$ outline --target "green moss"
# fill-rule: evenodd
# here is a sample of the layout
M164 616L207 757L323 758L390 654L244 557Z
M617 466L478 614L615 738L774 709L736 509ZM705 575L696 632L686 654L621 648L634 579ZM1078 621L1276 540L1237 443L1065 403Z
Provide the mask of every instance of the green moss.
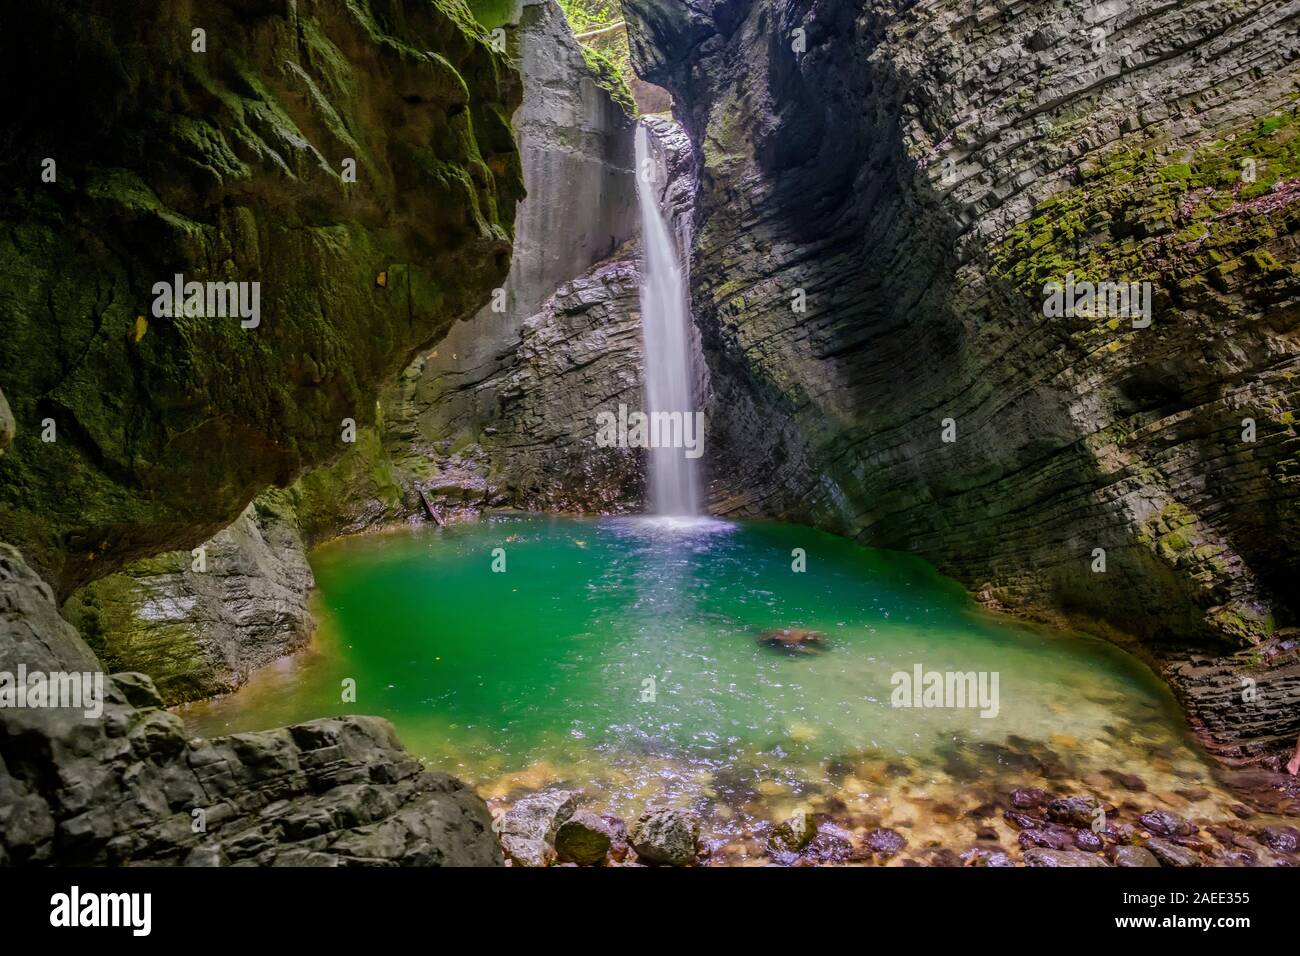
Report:
M627 82L617 66L608 56L592 47L585 45L581 47L585 63L600 87L608 92L613 100L621 107L628 116L635 117L638 111Z
M27 30L32 48L58 40L61 57L23 53L24 13L0 37L13 69L29 75L29 89L3 96L8 130L18 147L0 156L9 190L0 195L0 293L6 334L0 338L0 383L19 428L0 463L0 538L14 544L62 595L141 556L196 544L233 519L257 492L338 455L341 419L368 423L378 392L417 347L439 337L451 323L478 310L508 271L511 229L523 179L509 117L521 102L518 75L482 41L483 30L460 0L404 5L352 0L292 8L281 4L204 8L210 48L202 57L190 53L189 26L173 18L142 17L134 2L113 3L89 21L75 7L35 5L46 31ZM190 281L259 282L261 324L246 330L235 317L153 316L153 285L181 273ZM44 185L28 173L46 156L58 157L58 182ZM91 75L70 79L58 59L86 65ZM357 159L357 182L342 183L342 159ZM45 417L57 423L58 441L39 440ZM377 286L380 271L401 281Z
M289 490L296 519L305 539L310 543L333 535L356 520L359 515L377 507L396 512L405 494L404 479L394 467L383 446L378 426L358 427L355 442L334 463L313 470L299 479Z
M1271 190L1277 182L1300 177L1300 116L1294 106L1288 111L1246 122L1232 135L1182 151L1175 157L1162 157L1147 145L1124 144L1080 164L1080 185L1047 198L993 250L993 273L1012 283L1030 301L1041 301L1043 285L1073 273L1076 279L1150 281L1157 290L1183 284L1190 289L1204 284L1203 274L1220 293L1240 287L1239 270L1248 265L1254 273L1274 273L1287 269L1266 245L1293 233L1298 223L1294 205L1282 203L1269 207L1247 209L1245 204ZM1243 180L1246 159L1255 162L1255 182Z
M489 29L501 26L509 22L514 10L517 0L467 0L468 6L473 16L480 24Z

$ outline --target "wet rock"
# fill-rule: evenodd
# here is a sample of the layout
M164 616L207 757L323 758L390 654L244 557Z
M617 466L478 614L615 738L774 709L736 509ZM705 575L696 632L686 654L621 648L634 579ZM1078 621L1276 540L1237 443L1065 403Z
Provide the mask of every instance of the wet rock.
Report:
M629 854L631 849L628 839L626 823L620 818L612 815L604 814L600 816L610 828L611 840L611 846L609 854L611 860L615 862L623 862Z
M1076 850L1062 850L1036 847L1024 850L1024 858L1027 866L1036 867L1105 867L1109 865L1098 856Z
M1159 861L1150 851L1142 847L1122 845L1115 847L1112 857L1115 866L1125 868L1148 867L1159 867Z
M1143 828L1152 833L1161 836L1187 835L1195 832L1196 828L1177 815L1161 810L1151 810L1139 816L1139 823Z
M1131 824L1119 822L1108 822L1102 832L1103 836L1112 843L1121 844L1138 845L1141 840L1136 828Z
M821 632L809 629L799 628L783 628L764 631L758 638L758 643L765 646L781 648L785 650L799 652L810 652L821 648L824 638Z
M959 857L961 865L975 867L1014 867L1014 863L1006 852L996 848L973 847L962 852Z
M1023 848L1044 847L1062 850L1075 848L1075 830L1055 824L1046 824L1042 826L1021 831L1018 836L1019 845Z
M1104 845L1104 840L1099 834L1087 828L1074 831L1074 844L1078 849L1091 852L1103 849Z
M1275 827L1267 827L1259 831L1258 839L1275 852L1286 853L1295 853L1300 846L1300 831L1293 827L1285 826L1277 826Z
M558 859L562 862L588 866L602 862L613 846L615 831L605 819L585 810L578 810L557 828L554 838L554 848Z
M806 859L814 860L820 863L833 863L846 861L851 858L854 852L852 836L849 832L830 824L823 823L818 827L816 836L803 851L802 856Z
M1035 828L1041 826L1045 821L1043 817L1033 814L1013 810L1004 811L1004 818L1016 828L1022 830Z
M1019 809L1030 809L1039 807L1047 802L1048 796L1041 788L1019 788L1011 792L1011 801L1013 806Z
M980 840L995 841L999 838L997 830L992 827L979 827L976 832L976 838Z
M779 852L798 853L810 844L818 834L818 828L811 813L803 812L775 826L769 836L768 845L771 850Z
M1153 837L1146 841L1145 847L1163 866L1179 868L1202 866L1201 858L1193 851L1160 837Z
M699 826L696 816L688 811L674 808L651 808L642 813L634 822L629 831L629 841L639 857L649 862L663 865L686 866L694 863L698 852Z
M862 845L873 853L886 858L897 854L906 846L907 842L906 838L895 830L887 828L877 828L866 834Z
M931 847L920 851L919 854L925 858L927 865L934 867L962 867L963 862L957 853L950 848L942 847Z
M1089 827L1096 817L1100 804L1095 798L1088 796L1071 796L1052 800L1048 804L1046 810L1048 817L1055 822L1077 827Z
M1145 783L1142 778L1135 774L1128 774L1116 771L1106 771L1105 774L1108 779L1118 785L1132 792L1144 792L1147 788Z
M530 795L521 799L501 818L498 828L501 845L505 854L515 865L529 867L547 867L554 857L553 842L558 828L575 813L577 794L571 791L559 790Z
M1258 865L1258 857L1254 852L1244 849L1235 849L1222 852L1216 865L1252 867Z

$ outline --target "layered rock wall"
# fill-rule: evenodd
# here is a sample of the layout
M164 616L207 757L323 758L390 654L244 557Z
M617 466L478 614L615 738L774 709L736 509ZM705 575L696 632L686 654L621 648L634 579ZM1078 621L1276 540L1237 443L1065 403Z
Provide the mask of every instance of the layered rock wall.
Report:
M818 525L870 544L919 552L991 604L1142 641L1152 655L1259 645L1292 656L1297 609L1290 585L1300 563L1297 403L1300 188L1296 2L1015 2L972 6L947 0L626 0L634 62L645 78L670 88L701 165L691 293L710 373L713 506L726 515L769 515ZM1114 315L1044 316L1044 284L1068 278L1152 283L1151 325ZM1254 676L1278 691L1268 708L1272 734L1295 737L1300 715L1262 653ZM1257 746L1228 731L1215 742L1238 756Z

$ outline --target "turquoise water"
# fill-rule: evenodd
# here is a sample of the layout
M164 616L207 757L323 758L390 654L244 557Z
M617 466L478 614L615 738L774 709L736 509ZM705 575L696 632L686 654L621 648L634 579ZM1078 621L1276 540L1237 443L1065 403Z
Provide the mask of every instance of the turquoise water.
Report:
M843 539L779 523L500 516L454 527L367 535L335 542L313 553L321 628L314 650L260 672L237 694L182 711L193 731L204 735L266 728L338 713L380 714L394 721L405 744L434 767L459 773L493 799L556 783L584 786L607 809L627 813L650 797L707 803L729 821L783 809L772 804L879 795L897 781L928 797L969 788L980 778L1011 774L1018 784L1116 770L1168 775L1170 787L1210 778L1165 687L1132 658L1100 640L1023 625L979 611L961 588L913 557L858 547ZM998 674L997 716L983 718L975 707L893 707L894 675L919 666L927 671ZM804 627L824 635L817 651L801 654L759 643L763 631ZM343 700L344 682L355 681L356 703ZM805 554L806 571L794 571L798 548Z

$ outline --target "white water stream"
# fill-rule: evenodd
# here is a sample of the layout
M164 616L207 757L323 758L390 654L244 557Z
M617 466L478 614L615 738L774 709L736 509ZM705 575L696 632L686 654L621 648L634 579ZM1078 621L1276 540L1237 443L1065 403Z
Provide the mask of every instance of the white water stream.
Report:
M636 130L635 145L638 196L642 228L642 276L640 294L645 371L644 400L646 413L680 413L684 429L694 429L702 417L693 396L694 371L688 307L683 268L671 232L658 204L658 165L651 153L648 128L641 123ZM698 462L681 447L650 448L650 506L654 514L666 516L693 516L702 511Z

